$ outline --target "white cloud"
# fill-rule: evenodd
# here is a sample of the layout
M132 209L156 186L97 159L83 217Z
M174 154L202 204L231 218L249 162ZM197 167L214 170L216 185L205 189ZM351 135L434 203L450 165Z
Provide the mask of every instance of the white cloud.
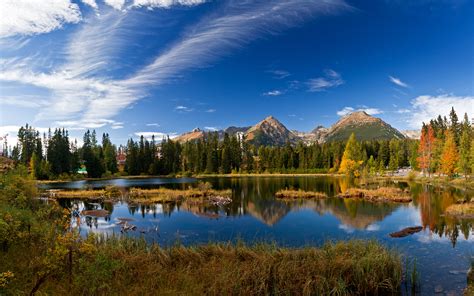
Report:
M74 130L74 129L78 130L91 129L101 128L106 126L109 125L113 127L114 126L120 126L124 124L121 122L117 122L113 120L109 119L98 119L88 120L82 119L84 120L72 120L58 121L54 122L54 125L57 126L66 128L70 130Z
M309 87L308 91L313 92L318 92L326 90L330 88L333 88L338 86L344 84L344 79L343 81L340 75L340 74L335 71L331 69L327 69L326 71L325 69L325 76L323 77L314 78L307 81L308 89Z
M204 112L210 113L213 113L217 111L216 109L209 109Z
M41 96L31 95L22 95L21 97L11 96L4 96L0 97L0 106L3 105L7 106L6 105L24 108L39 108L47 106L48 102L49 101L45 99Z
M434 96L426 95L416 97L411 101L412 107L411 117L408 119L408 123L411 128L418 129L422 126L422 122L428 123L430 120L435 118L439 115L448 117L452 107L453 107L461 120L466 112L471 119L474 115L474 96L465 96L463 97L445 94L445 95Z
M389 80L393 83L401 87L408 88L409 86L405 82L401 81L402 80L396 77L390 76L389 75Z
M383 111L379 109L375 108L364 107L355 109L356 108L350 107L345 107L341 110L337 111L337 115L342 116L344 116L357 111L363 111L370 115L375 115L383 113Z
M396 111L397 113L402 114L409 113L412 111L409 109L400 109Z
M81 13L78 5L67 0L44 0L40 1L34 0L2 0L0 3L0 38L8 37L16 35L31 35L45 33L61 28L65 23L77 23L81 21Z
M97 2L96 4L95 0L82 0L82 2L90 6L95 9L98 9Z
M178 5L183 6L194 6L202 4L208 1L205 0L134 0L133 6L145 6L153 8L170 8L170 7Z
M158 127L161 126L157 123L147 123L146 126L153 126Z
M207 126L203 128L206 130L211 131L216 131L220 130L216 127L211 127Z
M276 33L283 28L289 27L317 14L329 14L349 7L341 0L336 0L321 2L301 0L292 0L292 1L252 3L239 3L231 2L227 6L224 14L206 18L192 27L184 37L162 54L156 57L154 61L125 82L129 86L152 84L161 84L175 77L184 70L203 67L229 49L244 45L257 38L264 33Z
M125 0L104 0L105 3L110 6L114 8L114 9L121 10L125 3Z
M121 129L125 126L119 125L113 125L111 128L115 130L116 129Z
M186 106L180 105L178 106L176 106L175 109L177 112L192 112L193 110L193 109Z
M35 119L78 123L80 128L89 127L93 128L112 124L103 121L112 118L148 94L147 87L161 85L176 78L182 77L183 71L204 67L222 54L233 48L238 48L263 35L279 33L282 29L296 25L307 19L320 14L328 14L349 8L342 0L319 2L303 0L292 0L280 2L239 3L231 2L225 5L224 9L204 18L194 25L149 64L126 79L111 77L110 67L119 64L114 62L124 45L130 42L130 32L125 27L131 20L124 21L128 11L121 12L110 9L104 14L89 14L79 29L68 38L69 42L66 46L65 62L58 67L50 65L47 71L40 67L42 61L37 61L40 57L0 61L0 81L15 84L21 84L35 87L49 92L46 99L47 108L41 108ZM30 34L50 31L58 28L65 23L79 22L81 15L77 5L64 0L45 0L40 2L31 0L32 5L20 13L15 3L28 3L25 1L9 1L0 1L0 7L7 7L7 3L16 11L12 15L24 13L20 18L31 18L30 27L12 31L8 28L8 34ZM106 0L107 5L122 9L127 2L123 0ZM183 106L175 110L179 112L189 112L194 110ZM192 2L183 0L173 2L183 6ZM43 19L57 20L53 22L42 25ZM4 9L0 9L1 13L5 14Z
M283 94L283 92L279 90L274 90L270 91L263 93L264 96L278 96Z
M153 135L156 141L160 141L165 138L169 137L170 139L174 138L178 136L177 133L171 133L153 132L137 132L133 133L138 137L140 137L142 136L148 140L152 140Z

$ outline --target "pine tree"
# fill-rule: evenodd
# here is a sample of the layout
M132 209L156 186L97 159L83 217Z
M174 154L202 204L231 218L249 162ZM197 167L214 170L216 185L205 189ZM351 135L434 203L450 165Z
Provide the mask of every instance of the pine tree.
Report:
M442 162L441 163L441 169L443 173L450 177L454 175L459 158L455 140L453 133L450 131L446 131L446 140L444 145L443 152L441 158Z
M471 146L470 127L466 127L468 128L463 128L462 136L461 136L459 148L459 167L460 171L464 174L465 178L467 179L470 173L470 163L471 151L472 147Z
M459 123L458 117L454 109L454 107L452 107L452 108L449 115L450 119L450 127L449 129L451 133L454 138L456 145L458 145L460 141L461 130L461 126Z

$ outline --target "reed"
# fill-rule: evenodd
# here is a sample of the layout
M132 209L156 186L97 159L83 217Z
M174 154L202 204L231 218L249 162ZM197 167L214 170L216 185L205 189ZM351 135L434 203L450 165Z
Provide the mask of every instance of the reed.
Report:
M81 295L146 295L158 292L163 295L269 295L274 294L291 295L386 295L399 291L402 275L401 261L398 254L387 249L375 241L355 241L332 243L327 243L320 248L309 247L298 249L282 248L272 244L259 244L251 246L240 243L210 244L188 247L177 245L167 248L151 245L142 240L118 238L96 240L94 253L79 259L74 267L72 284L61 284L61 278L53 278L45 285L44 290L53 293L69 293Z
M446 211L445 213L450 216L452 216L460 218L469 218L474 219L474 202L466 202L468 203L453 204L447 207Z
M197 188L193 188L189 187L191 188L180 190L182 189L171 189L165 188L147 189L131 188L129 194L129 198L137 202L147 203L162 202L173 202L185 199L207 199L216 197L221 198L230 199L232 195L232 190L216 190L207 188L205 189Z
M376 189L371 189L351 188L344 192L338 195L338 197L345 198L359 198L375 202L398 202L402 203L411 202L412 199L409 193L399 188L391 187L380 187Z
M316 199L327 198L327 194L326 193L311 191L304 191L300 189L298 190L287 189L283 189L275 193L275 197L279 199L291 200L294 199Z

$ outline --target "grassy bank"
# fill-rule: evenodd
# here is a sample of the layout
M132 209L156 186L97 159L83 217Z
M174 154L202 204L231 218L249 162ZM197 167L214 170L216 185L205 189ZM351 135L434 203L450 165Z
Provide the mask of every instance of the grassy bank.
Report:
M211 201L216 201L220 200L229 202L232 196L232 192L230 189L226 190L213 190L208 182L204 184L199 184L197 189L190 187L184 190L178 189L157 188L155 189L147 189L131 188L129 194L129 199L135 201L143 203L166 202L176 201L186 199L204 200Z
M375 202L398 202L402 203L411 202L412 199L409 193L405 191L398 188L392 187L381 187L376 189L371 189L351 188L344 192L338 195L338 197L343 198L359 198Z
M469 203L455 204L451 205L447 207L446 211L446 215L464 219L474 219L474 202L467 202Z
M159 293L165 295L263 295L274 294L299 295L304 294L371 295L398 292L402 278L402 267L399 255L376 242L352 241L326 244L320 248L309 248L294 249L265 244L249 246L242 244L210 244L187 247L176 245L167 249L140 239L96 236L92 235L85 238L70 228L71 213L55 203L46 204L35 198L37 194L36 184L28 175L25 168L0 176L0 295L22 295L27 294L56 295L147 295ZM196 192L190 191L190 196L195 196Z
M112 186L108 186L104 189L92 189L70 190L47 190L42 193L42 195L50 198L63 199L82 199L86 200L111 199L115 199L124 197L124 191L118 187Z
M315 199L326 198L328 194L320 192L299 190L283 189L275 193L275 197L279 199L287 200L300 199Z
M148 245L142 240L111 238L106 240L89 238L73 255L71 263L66 255L64 263L39 286L38 292L49 294L96 295L146 295L158 292L163 295L267 295L271 294L294 295L373 295L377 294L381 295L398 291L402 277L402 267L399 255L385 248L376 242L353 241L327 244L320 248L287 249L265 244L250 246L239 244L211 244L192 247L176 246L169 248L162 248L156 245ZM17 266L2 253L5 264L0 272L8 270L15 275L2 291L14 294L29 293L36 283L31 269L24 265Z

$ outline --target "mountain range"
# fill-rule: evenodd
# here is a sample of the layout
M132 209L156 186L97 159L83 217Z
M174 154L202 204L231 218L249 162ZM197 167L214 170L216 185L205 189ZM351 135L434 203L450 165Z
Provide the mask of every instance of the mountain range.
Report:
M334 141L346 141L353 132L358 140L383 140L413 138L417 138L419 134L414 131L401 132L379 118L374 117L363 111L357 111L341 117L335 124L328 128L319 126L309 132L291 131L273 116L269 116L255 125L246 127L238 127L232 126L218 132L219 138L223 138L224 134L235 135L242 137L251 144L258 145L281 146L287 143L294 144L302 141L306 144L317 143L322 143ZM197 128L192 131L185 133L173 139L182 143L203 138L207 132Z

